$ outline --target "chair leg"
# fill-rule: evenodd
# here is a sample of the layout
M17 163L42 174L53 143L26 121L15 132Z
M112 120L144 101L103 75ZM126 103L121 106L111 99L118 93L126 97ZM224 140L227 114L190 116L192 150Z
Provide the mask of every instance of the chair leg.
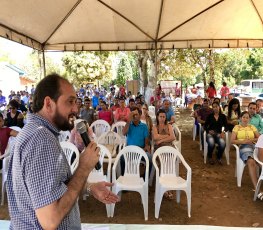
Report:
M108 219L109 218L111 217L111 204L106 204L106 210Z
M154 178L155 172L155 168L153 165L150 173L149 184L149 186L152 186Z
M191 189L187 190L189 191L185 191L186 193L187 201L188 215L189 219L191 216Z
M176 190L176 199L177 203L180 203L181 190Z
M160 189L156 189L155 200L155 218L158 219L159 217L160 208L164 192L159 188Z
M256 190L255 191L253 200L256 201L257 199L258 194L261 186L262 180L259 180L257 183Z
M142 191L141 196L142 201L144 210L144 213L145 221L149 220L148 219L148 189L144 189L146 190Z
M5 196L4 198L5 194L6 184L5 181L2 185L2 192L1 203L2 207L4 204L4 200Z

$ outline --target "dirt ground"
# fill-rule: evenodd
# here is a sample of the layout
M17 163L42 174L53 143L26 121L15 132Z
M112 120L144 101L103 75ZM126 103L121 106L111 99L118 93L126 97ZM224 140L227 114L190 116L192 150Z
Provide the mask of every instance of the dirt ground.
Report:
M143 209L139 194L132 192L128 192L123 194L120 202L115 207L115 213L113 218L107 218L105 205L101 204L93 198L89 198L85 201L79 200L81 219L83 223L107 223L130 224L142 224L203 225L228 226L237 227L263 227L263 202L259 201L253 202L253 196L252 185L249 178L247 167L245 169L243 175L241 188L237 187L235 175L235 154L232 148L230 155L230 165L226 165L225 158L222 166L217 164L213 165L205 165L203 161L202 153L199 149L199 144L198 140L192 141L192 120L190 117L190 110L186 109L178 109L176 114L178 126L182 132L182 153L186 161L192 169L192 197L191 218L188 218L185 193L181 192L181 203L177 205L176 200L169 200L165 197L162 202L159 219L155 219L154 214L154 194L155 186L149 187L149 221L144 221ZM5 201L5 205L0 207L0 219L4 220L9 219L7 203Z

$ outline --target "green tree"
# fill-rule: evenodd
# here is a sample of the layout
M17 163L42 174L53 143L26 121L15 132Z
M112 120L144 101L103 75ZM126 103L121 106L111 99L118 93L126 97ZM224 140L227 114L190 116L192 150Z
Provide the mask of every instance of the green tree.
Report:
M74 52L66 54L62 59L63 65L65 67L67 76L77 87L84 83L88 82L92 82L96 80L106 80L110 81L112 78L112 70L113 56L111 52L81 52Z
M129 60L127 55L123 55L123 56L120 61L118 67L117 72L117 76L116 81L117 85L124 85L126 84L126 80L132 80L133 78L132 68Z

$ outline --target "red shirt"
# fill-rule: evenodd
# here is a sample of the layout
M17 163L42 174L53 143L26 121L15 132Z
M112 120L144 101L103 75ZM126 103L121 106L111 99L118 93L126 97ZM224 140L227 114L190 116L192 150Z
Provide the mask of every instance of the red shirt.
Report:
M123 96L125 96L125 88L124 87L120 87L119 92L120 90L120 95Z
M206 91L206 92L209 98L213 98L216 97L217 92L216 91L214 88L210 87L209 86L207 90Z
M223 97L227 97L229 94L229 88L227 86L223 86L220 91L221 96Z
M111 120L112 116L112 112L108 110L105 111L101 110L100 112L99 110L98 116L100 117L98 118L106 121L111 125L112 121L111 123L112 119Z
M13 130L8 127L2 127L4 128L0 128L0 149L1 153L0 153L2 156L5 152L5 150L7 146L11 131Z

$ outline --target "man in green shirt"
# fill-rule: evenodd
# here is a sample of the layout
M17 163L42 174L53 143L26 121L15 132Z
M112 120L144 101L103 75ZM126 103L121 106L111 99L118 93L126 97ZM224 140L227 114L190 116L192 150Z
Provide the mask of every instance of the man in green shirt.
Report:
M254 102L250 102L248 106L248 110L250 117L250 122L249 122L250 124L255 126L260 134L262 134L263 132L263 121L260 115L256 113L257 109L257 104Z

